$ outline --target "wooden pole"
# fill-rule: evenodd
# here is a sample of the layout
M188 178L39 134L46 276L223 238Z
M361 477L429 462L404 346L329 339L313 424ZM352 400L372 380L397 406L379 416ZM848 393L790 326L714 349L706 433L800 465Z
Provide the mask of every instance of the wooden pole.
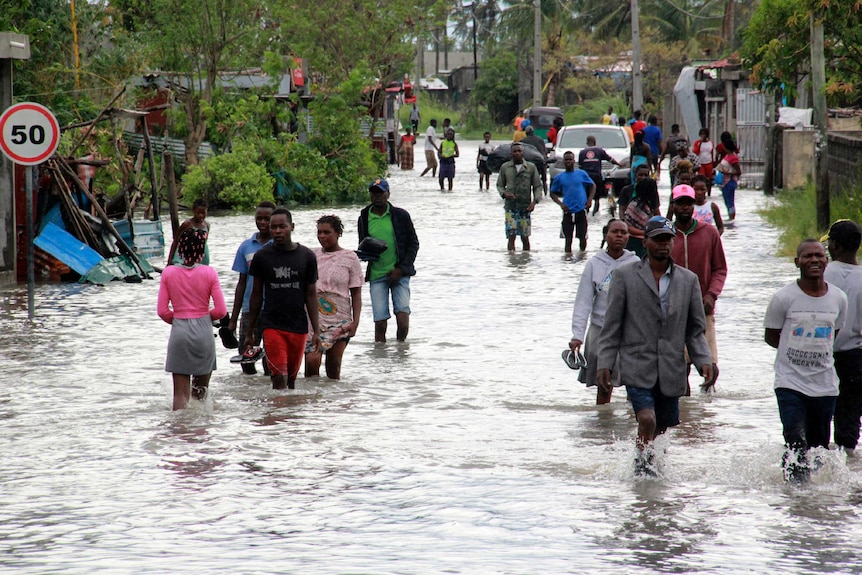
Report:
M143 275L147 275L146 271L142 267L139 259L132 249L128 246L114 226L101 206L96 199L79 178L73 169L63 160L58 157L57 163L63 172L88 196L103 224L117 242L120 251L129 256L132 261L136 264Z
M163 154L163 166L166 174L168 199L169 203L170 216L172 231L172 237L177 237L178 230L180 225L179 219L177 190L175 178L173 155L169 152L165 151Z
M153 151L151 141L148 132L148 126L146 116L142 116L141 121L143 136L143 140L145 144L147 157L149 165L149 170L152 194L151 199L152 213L151 220L154 221L158 220L160 216L160 201L157 183Z
M822 16L818 11L812 10L810 17L811 37L811 71L815 121L817 126L818 135L816 143L815 157L816 165L815 169L816 199L816 217L818 229L825 230L830 226L830 207L828 161L828 130L827 121L828 113L825 94L825 77L824 34Z

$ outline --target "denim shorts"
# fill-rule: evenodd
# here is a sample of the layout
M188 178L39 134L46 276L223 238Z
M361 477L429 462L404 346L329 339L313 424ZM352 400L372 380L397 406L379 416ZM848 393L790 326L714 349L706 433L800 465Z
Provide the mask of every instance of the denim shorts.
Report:
M652 389L646 389L627 385L626 388L629 400L631 401L635 414L644 409L650 409L654 411L656 416L656 429L659 431L675 426L679 425L679 399L676 397L669 397L665 396L661 393L658 381Z
M410 276L403 276L397 284L390 285L388 277L383 277L370 282L370 292L372 305L373 321L382 321L390 318L389 302L390 292L393 305L393 309L394 313L405 313L410 314Z

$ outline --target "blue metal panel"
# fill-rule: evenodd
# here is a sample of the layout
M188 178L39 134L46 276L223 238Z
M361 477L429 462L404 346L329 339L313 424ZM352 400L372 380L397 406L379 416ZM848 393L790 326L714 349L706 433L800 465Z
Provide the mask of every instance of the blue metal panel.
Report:
M80 275L84 275L93 267L104 259L97 252L64 230L50 222L35 239L34 244L68 266Z

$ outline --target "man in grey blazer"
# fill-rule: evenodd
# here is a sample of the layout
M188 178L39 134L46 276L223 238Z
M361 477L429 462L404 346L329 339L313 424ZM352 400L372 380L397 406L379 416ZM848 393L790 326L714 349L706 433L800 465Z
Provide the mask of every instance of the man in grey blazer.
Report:
M679 424L678 398L687 392L687 364L684 351L687 346L692 361L704 378L703 390L708 391L713 383L712 355L705 337L705 316L699 283L696 275L683 267L675 265L670 256L676 231L672 221L656 215L648 221L645 231L646 257L640 261L621 266L615 272L610 285L608 306L598 345L597 386L610 393L611 371L618 353L621 382L625 385L638 421L637 445L643 454L638 463L638 471L651 473L652 452L644 452L654 438L668 428Z

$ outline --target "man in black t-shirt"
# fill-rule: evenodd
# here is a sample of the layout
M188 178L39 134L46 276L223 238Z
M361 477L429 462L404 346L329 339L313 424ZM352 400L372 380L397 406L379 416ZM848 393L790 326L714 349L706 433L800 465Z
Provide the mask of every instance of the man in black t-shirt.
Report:
M295 381L304 355L309 322L314 330L312 335L314 351L318 351L320 344L320 333L318 321L318 299L316 285L318 277L316 257L310 249L292 241L291 236L294 226L290 212L283 208L276 208L270 218L270 231L273 241L256 252L249 268L249 274L255 278L254 287L251 295L248 326L254 326L259 321L274 389L295 389ZM246 350L254 345L254 332L249 328L244 343Z
M597 146L595 137L591 135L586 138L586 148L583 148L579 153L578 161L580 169L584 170L592 179L596 187L594 204L592 214L595 215L599 209L599 198L603 196L605 190L602 171L602 161L607 161L617 166L621 165L602 148Z

